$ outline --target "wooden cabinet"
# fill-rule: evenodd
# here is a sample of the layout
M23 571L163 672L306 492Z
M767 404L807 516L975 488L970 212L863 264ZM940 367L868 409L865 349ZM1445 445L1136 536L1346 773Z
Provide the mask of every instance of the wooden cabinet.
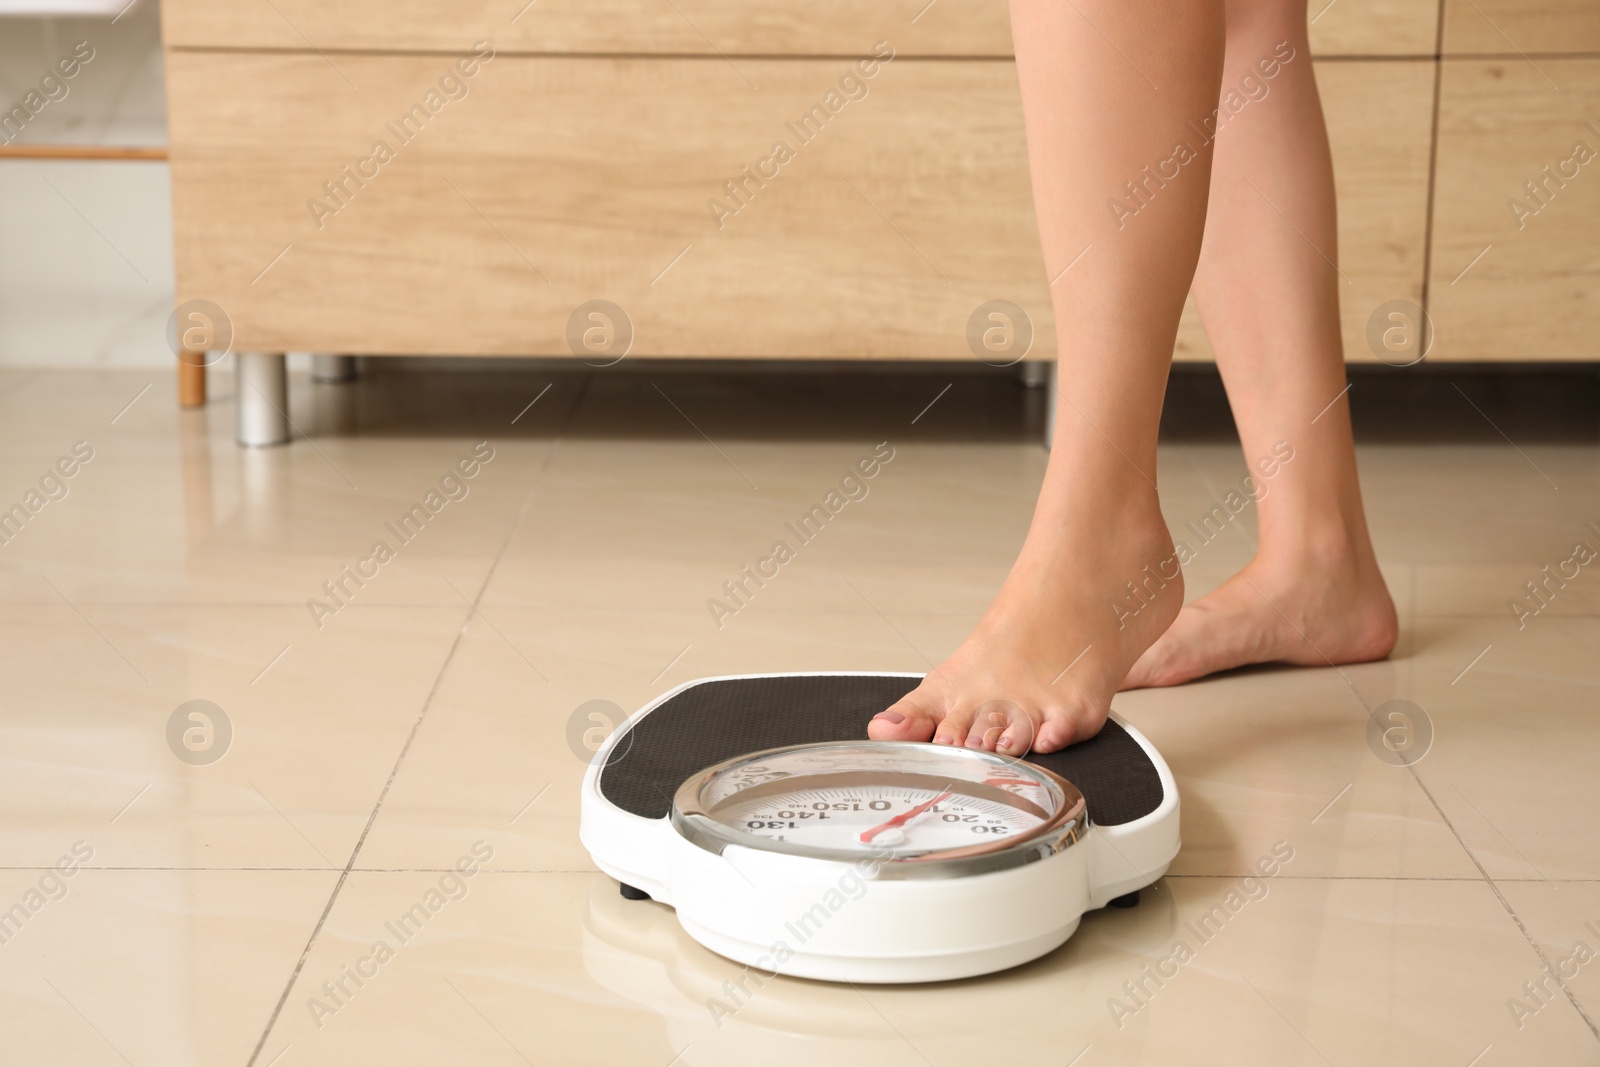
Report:
M877 40L887 40L903 55L989 57L1010 55L1011 43L1006 6L991 0L771 0L557 0L459 0L361 0L332 5L323 0L275 0L270 4L229 0L169 0L163 5L164 37L169 47L232 47L302 51L316 47L366 51L451 51L468 49L478 40L491 40L499 52L524 54L769 56L794 57L866 54Z
M1450 60L1444 66L1440 115L1430 307L1435 329L1437 358L1448 360L1593 360L1600 356L1600 59L1567 59L1542 56L1535 59Z
M845 58L739 60L757 93L719 57L613 58L496 56L471 79L414 133L402 118L454 67L452 55L339 55L337 72L315 54L182 52L171 56L173 168L180 289L226 308L245 348L394 353L570 354L566 333L573 309L596 299L619 305L633 325L632 355L972 359L964 338L968 316L987 299L1008 299L1029 311L1048 355L1049 308L1031 203L1016 83L1008 62L892 61L867 79ZM379 143L392 150L387 163L372 159ZM846 103L830 116L830 93Z
M1322 60L1315 66L1333 153L1338 204L1341 319L1346 360L1353 362L1378 362L1366 340L1367 320L1378 306L1396 299L1422 304L1428 206L1429 148L1432 117L1432 63L1377 60ZM1211 352L1192 301L1185 307L1175 357L1182 360L1210 360Z
M1600 52L1600 5L1593 0L1444 0L1444 27L1443 44L1445 55L1544 55Z
M1006 5L995 0L753 0L536 0L462 0L447 5L436 0L368 0L331 4L323 0L275 0L270 4L238 0L168 0L163 4L164 38L168 47L421 52L464 50L480 40L491 40L499 52L529 54L779 56L859 55L884 39L902 56L1010 57L1012 49ZM1434 52L1438 21L1438 0L1312 0L1312 45L1321 56L1430 55ZM1576 13L1590 0L1556 0ZM1491 0L1494 8L1515 9L1521 0Z
M562 0L328 5L314 0L166 0L164 10L179 299L210 299L232 317L236 350L568 356L595 300L621 309L632 355L971 360L966 323L980 303L1003 299L1026 309L1035 327L1034 359L1053 355L1053 331L1034 220L1005 8L988 0L889 0L868 6L840 0ZM1434 359L1596 358L1596 169L1587 166L1525 231L1505 235L1504 200L1586 138L1599 151L1600 59L1470 59L1450 52L1492 46L1472 17L1541 47L1594 47L1592 2L1447 1L1442 34L1434 0L1340 0L1317 11L1312 36L1335 156L1347 358L1367 361L1366 318L1386 300L1426 301L1439 327ZM1210 358L1198 321L1186 313L1177 358ZM1487 244L1496 247L1462 279L1454 275Z

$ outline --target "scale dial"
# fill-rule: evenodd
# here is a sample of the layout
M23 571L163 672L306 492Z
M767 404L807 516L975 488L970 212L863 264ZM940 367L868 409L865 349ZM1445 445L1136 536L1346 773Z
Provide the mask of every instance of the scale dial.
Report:
M728 845L846 863L875 860L878 877L928 877L980 873L1038 860L1072 845L1087 827L1084 799L1074 786L1042 767L987 751L909 742L851 741L799 745L750 754L710 767L687 780L676 794L672 823L687 839L718 854Z

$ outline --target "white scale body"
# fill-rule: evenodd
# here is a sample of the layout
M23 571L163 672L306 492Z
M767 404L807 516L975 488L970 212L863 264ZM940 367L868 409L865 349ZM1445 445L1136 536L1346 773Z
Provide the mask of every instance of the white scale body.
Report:
M747 757L727 780L690 775L669 817L643 817L613 803L602 789L602 776L619 745L645 744L632 733L648 716L698 687L741 682L753 694L766 684L850 686L852 679L909 686L920 676L834 672L804 675L749 675L691 681L653 701L613 732L592 760L582 787L580 837L600 870L673 909L687 934L712 951L761 971L822 980L873 983L925 982L975 976L1022 964L1053 951L1073 934L1084 914L1159 880L1179 850L1179 800L1170 770L1148 740L1115 713L1111 720L1137 744L1159 778L1160 800L1138 817L1109 826L1094 822L1095 805L1068 785L1054 831L1032 844L994 842L960 849L961 820L990 823L995 835L1007 831L1000 804L947 792L911 805L930 792L888 785L804 793L808 809L843 795L882 796L883 814L911 820L854 834L856 827L810 825L811 840L829 843L873 839L875 852L859 845L853 858L789 841L757 838L740 818L762 812L761 802L736 791L752 780ZM754 767L806 765L806 761L870 760L875 754L898 767L967 754L929 745L867 741L886 748L861 756L861 746L828 736L801 748L776 750L786 765L765 758ZM967 787L991 795L999 788L1037 798L1050 785L1024 786L1023 764L1017 773ZM702 780L710 798L725 794L709 820L682 796ZM915 863L888 847L921 841ZM834 817L877 818L835 810ZM617 766L637 755L624 749ZM1043 820L1020 814L1012 822ZM1034 810L1025 797L1014 802Z

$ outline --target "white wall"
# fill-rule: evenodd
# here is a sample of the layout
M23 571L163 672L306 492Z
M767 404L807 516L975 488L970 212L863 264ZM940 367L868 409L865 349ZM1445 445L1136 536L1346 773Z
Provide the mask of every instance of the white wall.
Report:
M169 180L165 163L0 160L0 366L171 366L173 358L165 343L165 324L172 307L173 277ZM154 0L141 0L118 19L0 17L0 115L10 110L81 41L88 41L95 55L66 85L66 96L45 105L12 144L166 145L165 108L157 6Z

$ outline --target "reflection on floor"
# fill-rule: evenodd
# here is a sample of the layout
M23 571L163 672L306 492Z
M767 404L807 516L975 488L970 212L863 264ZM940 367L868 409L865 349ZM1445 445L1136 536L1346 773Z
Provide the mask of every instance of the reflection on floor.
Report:
M694 945L659 904L623 902L575 838L590 701L631 709L686 679L722 673L819 669L923 670L958 643L1003 575L1026 526L1042 467L1040 398L1006 374L920 367L885 370L507 364L497 373L383 369L350 386L293 383L294 444L263 452L235 449L227 374L216 374L211 408L178 413L170 377L134 372L0 371L0 511L22 504L0 547L0 637L8 696L0 726L0 1012L7 1062L69 1064L577 1063L606 1064L1324 1063L1575 1063L1600 1055L1600 832L1599 719L1600 574L1572 563L1578 542L1600 549L1597 384L1587 373L1520 378L1445 369L1356 376L1352 394L1372 523L1404 627L1394 659L1344 670L1256 669L1116 701L1171 762L1182 790L1184 851L1139 909L1093 913L1062 951L1006 974L934 987L860 987L758 978ZM1159 479L1175 533L1245 473L1215 378L1189 372L1174 380ZM856 461L887 440L896 457L848 508L719 628L706 604ZM1368 741L1368 708L1409 700L1432 749L1410 770L1378 758ZM1252 553L1254 518L1246 509L1187 568L1191 596L1215 586ZM1294 857L1225 922L1195 928L1280 841Z

